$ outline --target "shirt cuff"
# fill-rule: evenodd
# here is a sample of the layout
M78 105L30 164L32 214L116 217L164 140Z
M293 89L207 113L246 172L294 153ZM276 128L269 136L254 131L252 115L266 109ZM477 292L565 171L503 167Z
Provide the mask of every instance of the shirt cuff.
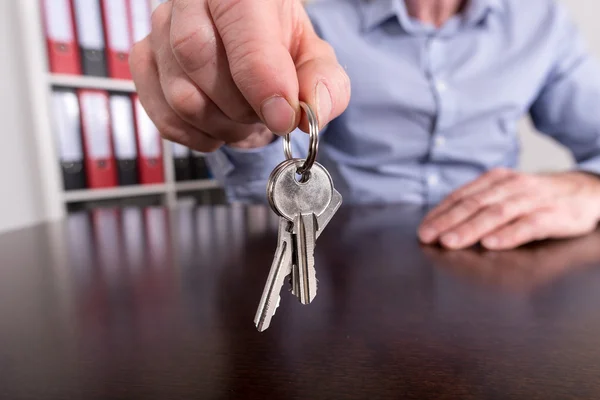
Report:
M586 172L596 175L600 177L600 156L597 156L592 158L585 161L579 162L575 168L575 170L579 171Z
M268 179L274 168L285 159L281 137L277 137L274 141L263 147L251 149L242 149L224 146L214 152L207 154L207 162L214 177L223 187L229 202L264 203L266 199L265 191Z
M228 179L234 181L238 176L246 181L266 180L274 168L285 159L282 142L282 138L278 137L268 145L259 148L247 149L235 148L227 146L223 146L221 150L231 165L228 175Z

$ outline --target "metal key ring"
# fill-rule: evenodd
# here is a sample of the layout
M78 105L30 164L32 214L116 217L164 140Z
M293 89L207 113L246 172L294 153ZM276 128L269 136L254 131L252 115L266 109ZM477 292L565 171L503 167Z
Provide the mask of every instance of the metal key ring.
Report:
M303 165L298 168L298 173L302 175L304 179L308 178L308 174L313 165L316 160L318 151L318 137L319 129L317 117L310 106L304 102L300 102L300 105L304 110L307 116L309 125L309 133L310 137L309 148L307 157ZM291 147L290 133L284 136L283 142L285 155L288 160L293 158Z

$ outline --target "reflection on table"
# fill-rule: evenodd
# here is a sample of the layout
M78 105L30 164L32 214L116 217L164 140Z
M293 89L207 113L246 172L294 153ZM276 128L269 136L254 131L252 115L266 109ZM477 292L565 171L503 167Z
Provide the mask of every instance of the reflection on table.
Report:
M541 243L506 252L486 252L477 248L455 252L419 245L415 232L425 210L415 206L342 207L318 241L315 254L319 289L314 303L305 307L283 290L281 304L268 331L259 334L252 323L276 244L277 217L266 207L233 206L193 208L104 209L72 215L67 221L0 236L0 389L7 398L170 398L345 398L495 398L500 394L505 398L597 398L600 394L598 337L600 333L600 232L574 240Z

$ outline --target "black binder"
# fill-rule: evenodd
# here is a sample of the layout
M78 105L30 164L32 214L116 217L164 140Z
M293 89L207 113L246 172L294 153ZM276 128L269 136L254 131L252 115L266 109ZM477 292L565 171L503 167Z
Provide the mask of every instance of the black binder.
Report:
M138 176L137 159L117 159L118 175L119 185L122 186L133 185L138 184Z
M123 186L128 185L133 185L139 183L138 176L137 151L132 102L130 96L123 94L111 94L110 99L111 122L113 142L117 164L119 185Z
M212 179L212 175L207 164L204 153L196 151L192 151L192 169L191 167L192 175L192 179L200 180L205 179Z
M104 39L104 29L100 4L100 0L87 1L83 0L73 0L76 24L78 45L81 56L83 75L104 77L108 76L106 54L106 47Z
M172 143L172 149L175 174L176 181L187 181L192 179L191 160L191 154L190 149L184 146L177 143Z
M84 166L84 156L82 144L80 110L77 94L74 90L60 89L54 89L52 96L53 118L54 126L54 134L57 141L57 145L62 173L64 189L69 190L86 189L86 182Z

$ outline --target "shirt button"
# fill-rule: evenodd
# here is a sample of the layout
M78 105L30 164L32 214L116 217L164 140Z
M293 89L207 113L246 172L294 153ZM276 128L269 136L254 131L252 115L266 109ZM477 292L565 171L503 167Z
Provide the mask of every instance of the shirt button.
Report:
M442 82L441 80L436 82L436 86L437 90L441 93L441 92L445 92L447 89L447 85L443 80Z
M438 146L442 146L446 143L446 139L442 136L437 136L434 140L435 145Z
M434 186L438 184L439 180L438 176L435 174L431 174L427 177L427 181L430 185Z

